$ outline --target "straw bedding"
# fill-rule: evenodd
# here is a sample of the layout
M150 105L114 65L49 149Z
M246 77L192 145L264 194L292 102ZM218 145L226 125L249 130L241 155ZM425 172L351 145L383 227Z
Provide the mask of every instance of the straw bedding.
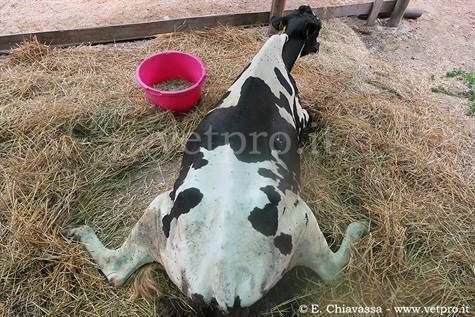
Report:
M179 163L181 147L187 135L217 101L265 40L262 30L221 27L213 30L165 35L140 45L105 46L52 49L33 42L23 43L0 66L0 314L8 316L74 315L89 316L156 316L156 301L129 301L131 283L120 289L112 288L94 267L84 250L61 235L62 227L88 223L108 246L118 247L153 196L171 187ZM316 121L315 132L308 136L302 157L303 196L314 211L325 235L337 247L347 224L360 218L371 221L371 233L355 246L351 263L337 286L327 286L305 270L297 270L302 287L297 298L289 299L295 310L300 303L334 304L389 307L407 305L475 306L475 223L474 142L465 119L444 111L401 71L373 58L350 28L338 21L328 21L322 33L322 50L319 57L311 56L299 61L293 72L300 90L303 102ZM177 116L149 107L133 77L134 68L148 53L166 49L185 50L202 58L208 69L202 104L186 116ZM168 280L164 271L157 267L155 274L162 294L180 299L183 309L192 309ZM163 135L174 135L175 142L164 142ZM282 305L273 308L276 313L286 308Z
M194 84L188 81L184 80L177 79L179 80L169 80L152 85L152 88L159 89L157 90L171 91L175 91L182 90L189 87L193 85Z

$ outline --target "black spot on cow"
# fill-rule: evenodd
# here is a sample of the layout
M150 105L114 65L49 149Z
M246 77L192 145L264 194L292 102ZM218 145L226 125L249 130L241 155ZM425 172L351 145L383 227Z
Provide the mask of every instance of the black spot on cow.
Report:
M276 135L273 139L273 147L272 149L277 151L278 152L283 152L287 151L290 147L290 144L287 143L290 142L285 136L281 135Z
M253 228L258 231L267 236L271 236L276 234L278 226L278 205L281 199L279 194L273 186L266 186L259 189L266 194L269 201L262 209L257 207L252 210L248 218Z
M183 183L191 166L198 168L205 163L200 157L200 146L210 151L227 144L232 148L238 160L249 163L267 161L277 161L271 153L273 145L269 143L270 138L277 133L285 134L290 141L290 147L288 151L279 152L277 157L284 162L292 176L290 180L291 184L281 183L280 188L296 187L293 182L299 181L300 165L299 155L297 152L299 141L298 131L282 117L276 107L280 107L291 114L292 110L288 99L281 92L278 98L273 94L271 89L262 79L255 77L249 77L244 82L240 90L241 95L235 106L222 108L218 108L229 95L230 91L226 92L213 111L209 112L196 129L186 144L179 175L170 194L170 199L175 200L176 191ZM263 133L263 137L255 137ZM285 180L287 175L281 175Z
M282 108L290 114L292 114L292 110L290 104L288 100L282 92L280 92L279 99L275 99L278 100L276 103L277 106Z
M169 214L164 216L162 220L163 229L164 233L167 238L169 237L170 227L171 222L174 218L178 219L179 216L187 213L201 202L203 195L198 188L188 188L178 194L171 210Z
M221 108L217 108L207 114L195 131L201 138L200 146L210 151L227 144L232 148L238 160L248 163L275 160L271 154L272 146L268 140L277 132L287 135L291 142L291 148L283 156L284 163L294 166L293 161L300 161L296 152L298 143L297 133L294 127L281 117L275 106L282 107L290 112L289 100L281 93L279 97L275 96L270 88L262 79L255 77L249 77L244 82L240 90L241 94L236 106Z
M295 193L299 193L299 184L297 180L295 175L287 170L280 164L276 164L278 170L279 176L270 169L262 168L258 168L258 174L263 177L271 179L277 182L278 184L277 188L284 194L287 189Z
M283 193L285 190L289 190L297 194L300 190L299 179L300 175L300 171L299 169L295 171L291 170L289 170L280 164L277 164L277 171L281 178L281 182L280 182L278 187Z
M299 204L299 200L297 198L294 202L294 207L295 207Z
M274 67L274 73L275 73L277 78L282 86L286 89L289 94L292 94L292 89L290 85L281 72L277 67Z
M277 182L278 181L280 180L280 177L273 172L272 170L264 168L259 168L257 173L263 177L272 179Z
M195 170L199 169L204 166L208 164L208 160L204 159L204 155L201 151L196 157L195 160L192 165Z
M279 250L282 254L287 255L291 253L292 249L292 238L291 236L287 234L281 233L280 235L274 238L274 244Z
M208 164L208 161L205 159L201 159L199 160L194 162L193 167L195 169L199 169L204 166Z
M280 194L277 192L273 186L268 185L268 186L260 188L260 190L264 192L269 200L271 204L276 205L280 202L281 198Z
M308 215L309 214L305 213L305 224L307 227L309 219L308 216Z

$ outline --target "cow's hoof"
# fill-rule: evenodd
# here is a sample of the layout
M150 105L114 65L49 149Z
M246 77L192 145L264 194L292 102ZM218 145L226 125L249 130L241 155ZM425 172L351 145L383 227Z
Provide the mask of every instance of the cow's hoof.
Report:
M73 228L67 228L62 231L62 234L66 237L72 240L77 242L81 242L82 236L83 238L86 234L93 233L92 229L88 226L86 225L85 225Z
M122 277L115 273L111 273L109 274L105 274L108 281L111 286L116 287L121 287L126 281L126 279L122 278Z
M113 275L109 275L107 278L110 285L114 287L118 287L119 286L117 280L117 278Z
M62 235L65 236L65 237L77 242L80 242L80 236L76 233L75 228L67 228L62 231Z
M350 224L347 229L347 234L351 241L355 242L361 239L361 238L365 233L369 232L369 223L364 221L360 221L362 222L355 222Z

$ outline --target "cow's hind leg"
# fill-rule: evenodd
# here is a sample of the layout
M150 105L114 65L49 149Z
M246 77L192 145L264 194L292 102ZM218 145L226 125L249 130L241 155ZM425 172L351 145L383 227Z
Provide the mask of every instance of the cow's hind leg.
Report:
M302 203L302 208L304 208L308 218L307 228L299 248L299 256L296 265L303 265L313 270L326 282L330 283L336 280L349 261L350 257L350 248L352 244L358 241L369 228L368 224L364 222L356 222L352 223L347 227L344 238L337 252L333 252L329 247L326 240L321 231L314 215L306 204Z
M160 215L160 198L165 194L161 194L149 207L133 228L127 239L120 248L113 250L105 247L91 228L85 225L75 228L65 230L63 234L79 241L84 245L94 261L107 278L110 284L117 286L123 285L131 274L144 265L158 260L156 256L157 240L160 236L157 230L157 225Z

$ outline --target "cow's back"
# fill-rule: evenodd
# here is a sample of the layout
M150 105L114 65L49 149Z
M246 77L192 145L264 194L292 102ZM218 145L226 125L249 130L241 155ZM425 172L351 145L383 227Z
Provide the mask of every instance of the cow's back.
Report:
M188 140L179 175L170 194L170 198L173 203L171 210L162 216L162 227L166 242L161 246L162 263L171 279L190 297L204 300L208 303L215 301L221 308L228 309L235 305L248 306L260 299L281 277L289 267L294 251L292 246L297 243L304 216L292 211L298 202L299 158L297 151L299 114L297 114L296 91L286 71L280 55L285 37L275 36L265 45L212 111L208 113Z

